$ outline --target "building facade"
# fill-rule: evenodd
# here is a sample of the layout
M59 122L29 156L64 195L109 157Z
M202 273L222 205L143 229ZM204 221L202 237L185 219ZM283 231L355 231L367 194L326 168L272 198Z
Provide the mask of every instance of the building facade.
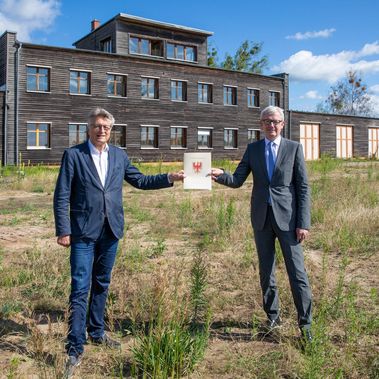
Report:
M324 153L344 157L378 155L379 119L319 114L289 111L288 96L288 75L281 74L270 76L224 70L207 67L207 39L212 33L207 31L149 20L125 14L119 14L101 26L95 19L92 23L90 33L75 43L73 49L20 43L15 33L5 32L0 38L0 130L1 164L13 164L19 161L50 164L59 163L64 149L86 140L86 126L88 111L97 106L104 107L115 116L116 121L110 141L126 151L132 159L148 161L173 161L182 160L184 152L211 151L214 159L240 159L248 143L260 138L259 119L260 110L269 105L279 105L288 115L283 135L303 143L306 159L317 159Z

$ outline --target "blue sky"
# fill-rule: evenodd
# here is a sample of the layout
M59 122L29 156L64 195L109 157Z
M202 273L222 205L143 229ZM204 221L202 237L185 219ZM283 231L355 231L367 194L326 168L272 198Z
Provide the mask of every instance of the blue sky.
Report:
M227 52L233 54L244 40L263 42L263 52L269 56L269 68L264 72L268 75L283 72L290 73L290 109L312 111L318 103L327 97L330 86L343 77L350 68L362 74L364 81L368 86L373 103L379 117L379 0L320 0L311 2L294 0L284 1L200 0L183 1L163 0L135 0L0 0L0 34L6 30L16 31L20 41L72 48L72 44L90 31L90 22L95 18L105 22L120 12L166 22L203 29L214 32L210 40L218 50L221 61Z

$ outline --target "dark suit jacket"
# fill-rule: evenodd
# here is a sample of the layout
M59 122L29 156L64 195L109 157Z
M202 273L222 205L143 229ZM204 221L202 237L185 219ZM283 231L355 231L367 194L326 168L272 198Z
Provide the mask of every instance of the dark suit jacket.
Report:
M244 183L251 171L253 175L253 186L251 204L251 217L253 227L258 230L262 230L265 222L268 203L269 193L271 196L272 210L276 221L280 229L284 231L294 230L297 228L310 229L310 194L304 158L301 144L284 138L282 138L278 152L274 171L271 182L269 181L265 157L265 140L256 141L248 145L243 157L234 174L226 173L218 177L217 182L233 188L239 187Z
M157 189L173 186L169 182L166 174L151 176L145 176L135 167L131 164L126 153L117 147L109 145L109 163L105 186L103 187L92 159L87 141L82 144L67 149L64 153L54 195L54 213L57 236L71 235L73 239L81 239L96 240L99 236L103 226L105 217L107 217L112 231L116 238L120 239L123 235L124 225L124 216L122 198L123 179L135 187L141 189Z

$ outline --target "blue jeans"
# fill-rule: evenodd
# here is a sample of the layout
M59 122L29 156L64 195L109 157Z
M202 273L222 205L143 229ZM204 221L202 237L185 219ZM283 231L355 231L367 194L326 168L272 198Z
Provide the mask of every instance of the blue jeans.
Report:
M101 338L104 334L104 317L106 301L111 277L111 272L114 264L117 251L118 240L113 234L109 226L108 222L105 222L103 229L99 238L95 241L87 241L83 240L73 241L71 245L70 266L71 264L71 292L69 301L70 305L69 326L66 349L69 355L77 355L83 353L83 346L86 341L86 325L87 327L89 336L93 338ZM90 292L88 307L88 326L87 323L87 310L88 294Z

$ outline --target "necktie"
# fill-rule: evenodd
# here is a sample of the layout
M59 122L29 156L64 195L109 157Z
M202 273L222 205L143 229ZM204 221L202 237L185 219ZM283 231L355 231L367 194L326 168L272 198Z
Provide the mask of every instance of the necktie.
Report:
M272 177L275 165L273 154L272 152L273 142L269 142L268 147L268 175L270 180L270 182Z

